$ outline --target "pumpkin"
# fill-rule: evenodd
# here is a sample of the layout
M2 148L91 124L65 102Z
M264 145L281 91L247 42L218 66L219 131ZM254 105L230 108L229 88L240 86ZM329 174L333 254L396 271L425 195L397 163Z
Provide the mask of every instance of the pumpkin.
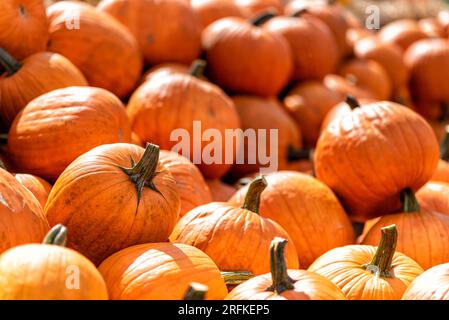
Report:
M301 129L301 132L305 146L310 147L314 147L318 138L322 122L331 108L339 103L344 99L343 95L337 92L331 90L318 81L308 81L298 84L289 91L283 102L286 109Z
M45 209L46 215L51 225L60 223L66 225L69 231L68 245L85 255L97 265L108 256L124 248L141 243L166 241L173 229L180 211L180 199L175 180L170 172L159 160L159 147L150 143L145 149L132 144L118 143L99 146L80 156L67 167L57 180L50 193Z
M251 96L233 96L233 101L241 121L241 128L246 134L246 130L253 130L253 138L249 138L242 143L237 151L236 161L228 175L238 178L261 170L270 171L283 170L288 168L290 162L296 160L291 154L302 147L301 136L300 130L281 105L277 99L273 98L268 99ZM264 140L264 146L265 150L259 147ZM274 129L277 135L273 136ZM260 130L264 130L261 135ZM248 137L252 137L248 132Z
M174 152L165 150L161 150L160 155L160 162L168 169L175 179L181 202L181 208L180 215L181 217L194 208L207 203L212 202L212 197L208 186L198 168L186 158Z
M170 242L182 243L194 246L206 253L217 265L221 271L248 271L255 275L264 274L270 270L269 252L271 240L275 237L281 237L289 239L287 232L277 223L267 218L261 217L259 213L260 196L267 185L266 181L262 176L254 180L249 186L243 205L216 202L201 206L189 212L179 221L170 237ZM286 249L285 257L288 267L292 269L298 269L298 258L294 244L289 244Z
M428 36L426 37L438 37L442 38L446 37L446 30L441 24L438 20L437 18L425 18L418 21L419 28Z
M131 132L131 142L136 145L143 147L145 147L146 143L145 144L141 138L140 140L140 138L135 132Z
M264 29L276 35L285 37L289 43L293 57L294 63L293 80L305 80L322 79L325 75L335 71L339 60L338 47L330 29L323 22L316 18L301 14L297 17L275 17L264 24Z
M98 10L110 14L128 28L136 38L145 59L146 64L153 65L166 62L178 62L187 64L199 57L201 48L201 27L200 22L187 0L180 0L163 1L157 0L103 0L98 5Z
M231 166L232 162L224 159L226 149L230 147L237 151L237 139L235 138L227 144L216 141L213 146L222 151L211 154L209 141L203 141L202 137L208 129L214 129L213 133L221 134L220 138L225 136L225 129L233 130L240 127L240 121L232 101L218 86L200 79L204 64L200 61L195 62L196 68L192 68L191 74L173 74L155 78L145 82L133 93L127 107L127 111L131 122L132 128L142 140L158 144L162 149L175 151L184 155L197 165L206 178L218 178L224 175ZM237 152L231 152L234 157Z
M74 1L60 1L48 7L47 12L50 23L50 38L48 46L49 51L62 54L81 70L91 86L105 88L121 98L127 97L134 88L140 76L142 69L142 57L137 42L129 31L113 18L88 4Z
M370 245L351 245L333 249L321 256L310 266L308 270L319 274L325 277L331 281L342 290L343 294L350 300L400 300L404 292L413 280L423 272L423 269L412 259L396 250L396 246L398 235L402 231L398 231L395 225L391 225L375 231L381 235L379 235L380 240L377 247Z
M206 182L211 192L213 202L227 202L234 194L237 190L237 188L231 185L227 184L223 182L218 179L207 179Z
M443 28L446 32L446 33L448 32L449 22L449 11L447 10L440 10L437 15L436 17L438 22Z
M67 237L67 231L65 227L57 224L45 237L43 244L28 244L15 247L3 253L0 257L0 299L5 300L108 300L107 288L101 274L89 260L76 251L64 247Z
M243 17L239 7L234 0L192 0L189 2L198 18L203 29L212 23L220 19L228 17Z
M265 13L249 21L239 18L224 18L213 23L204 30L202 36L202 44L208 64L208 76L216 83L230 92L266 96L273 96L278 94L289 81L293 70L293 59L289 44L285 38L278 34L274 34L262 27L265 21L274 16L270 13Z
M274 299L279 300L346 300L346 298L339 288L327 279L315 273L304 270L296 270L288 269L285 259L284 249L287 243L287 239L278 238L274 238L271 243L270 252L270 266L271 272L253 278L241 284L235 288L227 295L226 300L270 300Z
M2 240L0 243L0 253L8 249L23 244L43 241L42 240L49 229L49 225L41 207L38 201L29 190L28 190L8 172L0 168L0 193L2 201L0 201L0 237Z
M0 4L0 47L7 51L17 59L22 60L35 53L45 50L49 36L48 27L48 21L45 12L45 7L42 0L23 0L19 1L13 0L2 0Z
M279 171L266 176L268 186L261 195L259 212L262 217L269 218L277 222L287 231L297 250L300 266L306 268L319 256L332 248L353 243L354 235L350 221L335 195L327 186L311 176L297 172L285 171ZM238 191L229 201L242 204L249 187L245 186Z
M1 125L8 130L16 116L30 101L45 93L58 89L70 86L87 86L88 84L81 72L66 58L58 54L47 52L42 52L34 54L26 58L20 63L0 47L0 65L3 65L6 71L2 76L0 73L0 94L2 102L2 107L0 110L0 115Z
M13 175L16 179L18 181L33 194L40 204L42 208L44 208L50 192L52 187L48 182L41 178L30 174L17 173Z
M401 194L403 205L402 212L382 216L375 225L371 227L362 242L364 244L368 244L372 245L378 242L379 236L379 231L382 227L393 223L397 225L399 236L397 246L397 250L405 254L417 262L425 270L438 264L444 263L449 261L449 251L446 244L449 240L449 217L441 213L421 209L413 193L410 189L405 189Z
M404 52L411 45L419 40L427 38L427 35L421 30L417 21L410 19L400 19L389 23L382 27L378 34L382 42L397 44Z
M99 270L103 276L109 291L110 300L167 300L182 299L188 287L191 282L199 282L209 288L205 299L223 299L227 293L227 288L218 268L207 255L197 248L183 244L159 243L149 243L129 247L118 252L109 257L99 266Z
M449 183L433 181L431 181L426 184L416 193L416 197L418 202L423 210L432 211L440 213L449 216Z
M29 103L19 114L15 119L8 134L8 152L18 172L25 172L37 175L50 181L55 181L59 175L76 157L101 144L120 142L131 142L131 131L129 122L123 105L119 99L111 93L103 89L88 87L67 87L69 88L55 90L40 96Z
M251 18L257 15L270 10L280 15L283 14L284 9L283 0L234 0L239 9L243 16L247 18Z
M373 32L364 28L349 28L346 33L346 41L351 49L353 51L354 51L354 47L357 42L367 37L369 37L373 36Z
M323 128L314 153L314 161L317 178L326 184L335 192L354 221L362 222L380 215L390 213L400 208L399 194L406 188L417 190L430 179L438 163L438 143L432 129L424 119L412 110L396 103L384 101L357 106L349 113L345 113L335 118Z
M449 126L445 124L443 131L440 144L440 159L431 179L433 181L444 182L449 183L449 162L448 164L449 156Z
M449 274L449 263L444 263L446 264L441 264L431 268L432 269L427 270L416 278L409 286L402 298L404 300L449 300L448 288L449 284L448 276Z

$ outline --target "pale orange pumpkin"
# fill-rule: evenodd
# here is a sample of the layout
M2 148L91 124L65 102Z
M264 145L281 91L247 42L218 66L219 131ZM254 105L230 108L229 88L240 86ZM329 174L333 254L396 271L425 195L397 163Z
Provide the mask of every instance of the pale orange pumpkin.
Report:
M409 286L402 298L404 300L449 300L449 263L444 263L446 264L441 264L431 268L432 269L427 270L416 278Z

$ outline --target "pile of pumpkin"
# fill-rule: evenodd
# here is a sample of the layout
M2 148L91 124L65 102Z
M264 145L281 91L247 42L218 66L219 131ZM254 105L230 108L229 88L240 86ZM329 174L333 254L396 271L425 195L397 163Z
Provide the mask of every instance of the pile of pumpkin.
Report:
M256 0L103 0L96 7L78 1L62 1L45 8L42 0L1 0L0 5L0 115L2 134L0 181L0 299L8 299L400 299L449 299L449 130L445 129L449 119L449 40L449 13L443 12L436 18L395 21L378 31L370 31L339 5L331 2L304 6L304 1ZM262 129L279 129L278 171L258 177L262 163L242 164L201 163L197 165L170 149L178 142L169 140L173 130L181 128L193 135L192 121L201 121L202 129ZM198 142L202 151L208 143ZM362 224L362 233L353 231Z

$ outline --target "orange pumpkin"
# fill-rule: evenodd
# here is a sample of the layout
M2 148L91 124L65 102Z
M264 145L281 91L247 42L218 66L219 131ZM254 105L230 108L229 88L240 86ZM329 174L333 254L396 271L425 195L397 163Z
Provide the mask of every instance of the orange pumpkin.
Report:
M224 183L218 179L208 179L210 180L206 180L206 182L211 192L213 202L227 202L234 194L237 190L238 189L234 186Z
M404 52L411 45L419 40L427 38L427 35L421 30L417 21L410 19L400 19L389 23L381 28L379 32L379 36L382 42L391 43L398 45Z
M0 257L0 300L108 300L107 288L101 274L89 260L76 251L64 247L67 236L67 231L65 227L57 225L45 237L43 244L28 244L15 247L3 253Z
M203 29L212 23L220 19L227 17L242 17L242 14L238 5L234 0L191 0L190 3L194 11L198 18Z
M397 250L405 254L414 260L426 270L431 267L449 261L449 252L446 248L449 240L449 216L439 213L421 208L414 195L410 189L406 189L401 194L403 205L402 212L382 216L375 225L371 227L362 242L364 244L368 244L372 245L378 242L379 238L379 230L384 226L396 223L399 234L397 246Z
M30 101L39 96L53 90L70 86L87 86L88 84L81 72L66 58L58 54L47 52L42 52L34 54L26 58L20 63L17 61L4 50L0 48L0 65L4 65L6 72L0 75L0 94L2 101L2 107L0 110L0 115L1 125L8 130L16 116Z
M167 62L191 63L195 59L199 57L201 48L201 27L200 22L188 1L182 0L161 1L159 0L103 0L98 5L98 10L110 14L128 28L136 38L138 42L145 59L146 64L152 65Z
M423 210L431 211L441 213L449 216L449 183L441 182L431 181L426 184L416 193L416 197L418 202Z
M400 208L399 194L406 188L417 190L430 179L438 163L438 143L431 128L423 118L413 111L403 106L392 102L383 101L366 104L355 108L349 113L345 113L337 117L324 128L318 141L314 156L315 171L318 178L329 186L339 197L354 221L362 222L374 217L392 212Z
M349 300L400 300L404 292L413 280L424 271L413 259L395 250L398 236L398 232L395 225L391 225L375 231L380 234L379 236L380 240L377 247L369 245L352 245L333 249L317 259L308 270L319 274L330 280L339 287Z
M179 194L180 195L181 205L180 217L184 216L189 211L201 205L212 202L212 197L208 186L198 168L186 158L174 152L163 150L160 153L160 162L168 169L175 179Z
M159 243L152 243L132 246L122 250L109 257L99 266L99 270L103 276L109 291L110 300L167 300L182 299L188 287L191 282L199 282L208 287L206 299L223 299L227 293L226 286L218 268L208 256L197 248L183 244Z
M265 13L250 21L246 21L240 18L224 18L213 23L204 30L202 37L202 42L208 64L208 74L212 80L228 91L244 94L251 94L265 96L273 96L278 94L289 81L293 68L293 58L288 42L283 36L270 32L263 27L264 22L274 16L269 13Z
M346 37L346 41L353 52L354 50L355 44L359 41L367 37L370 37L374 35L373 32L364 28L350 28L347 30Z
M32 54L45 50L49 36L48 27L48 21L45 12L44 2L41 0L23 0L19 1L13 0L2 0L0 3L0 47L7 51L17 59L21 60Z
M16 118L12 125L8 135L8 152L18 172L32 173L50 181L55 181L59 175L76 157L101 144L131 141L131 131L129 122L123 105L119 99L111 93L103 89L88 87L68 87L68 88L56 90L40 96L29 103Z
M57 180L51 191L44 211L51 225L61 223L67 226L69 233L68 245L84 254L96 264L112 254L131 245L149 242L166 241L177 221L180 208L180 199L175 180L167 168L159 162L159 147L149 144L146 149L130 144L117 143L97 147L82 155L70 164Z
M439 19L435 18L431 17L432 18L424 18L418 21L419 27L428 37L438 37L443 38L447 36L446 30L438 20Z
M91 86L99 87L109 90L121 98L128 96L135 86L142 70L142 57L137 42L129 31L113 18L88 4L76 1L60 1L48 7L47 12L50 23L50 38L48 46L49 51L59 53L66 57L83 72Z
M431 179L432 181L443 182L449 183L449 162L448 164L449 156L449 125L442 125L443 129L442 134L440 145L440 159L438 163L437 167Z
M359 85L360 83L357 78L350 74L345 76L330 74L324 77L323 82L324 86L330 90L338 94L343 96L350 95L358 99L366 99L377 100L374 92L371 91L367 88L373 84L368 84L368 87L363 87Z
M283 0L234 0L239 9L243 16L247 18L251 18L266 11L270 10L280 15L283 14L284 8L283 4Z
M309 175L288 171L279 171L266 176L268 186L261 195L260 206L260 215L278 222L289 234L297 250L300 266L306 268L320 255L333 248L351 243L355 240L351 224L337 198L327 186ZM238 191L229 201L242 204L249 187L245 186Z
M269 251L271 240L275 237L289 238L287 232L277 223L267 218L263 218L259 214L260 197L267 184L263 177L258 177L249 186L243 205L216 202L201 206L189 212L179 221L170 237L170 241L194 246L206 253L217 265L221 271L248 271L255 275L263 274L270 270ZM286 262L289 268L294 269L299 268L297 252L293 244L288 244L285 256Z
M225 299L228 300L310 300L346 300L346 298L339 288L327 279L315 273L303 270L297 270L287 269L284 252L288 240L280 238L274 238L271 243L270 252L270 263L271 273L260 275L249 280L241 284L232 290Z
M449 263L445 263L436 266L426 271L417 277L409 286L402 298L404 300L449 300Z
M42 208L44 208L50 192L52 187L48 182L43 179L33 175L29 174L16 173L14 176L16 179L18 181L33 194L40 204Z

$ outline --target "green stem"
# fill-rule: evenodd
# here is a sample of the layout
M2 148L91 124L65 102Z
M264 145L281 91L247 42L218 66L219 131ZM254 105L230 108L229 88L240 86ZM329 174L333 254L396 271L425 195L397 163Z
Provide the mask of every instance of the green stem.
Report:
M11 56L7 51L2 48L0 48L0 63L4 68L7 72L8 77L12 76L13 75L22 68L22 65Z
M291 146L288 147L287 156L287 161L290 162L302 160L310 160L313 158L313 154L314 150L313 149L301 148L295 148Z
M259 15L258 15L252 19L250 19L250 23L255 26L260 26L277 15L277 12L273 10L269 10L269 11L264 12Z
M208 290L208 287L204 285L198 283L192 282L189 286L184 296L184 300L205 300L205 296Z
M254 276L251 272L245 271L222 271L221 274L227 286L233 285L238 285L248 280Z
M67 228L61 224L57 224L48 232L43 241L43 244L57 245L61 246L65 246L65 245L67 241Z
M253 212L258 214L259 212L260 201L260 197L264 189L266 188L267 184L266 180L262 175L251 182L249 186L243 203L242 208Z
M206 61L201 59L196 59L191 65L189 72L189 74L197 78L199 78L203 76L207 63Z
M392 267L392 262L395 252L397 241L397 237L398 235L396 225L392 225L381 228L381 238L375 254L373 258L369 264L365 265L365 269L373 273L377 273L383 277L394 277L391 271Z
M420 206L416 198L414 192L409 188L405 188L401 193L401 201L403 206L402 210L404 211L402 212L420 212Z
M288 275L286 263L284 253L286 245L288 241L282 238L277 237L272 240L270 248L270 266L272 278L272 285L266 290L277 292L275 293L280 294L285 291L290 290L294 288L293 281Z
M360 107L360 105L358 101L355 97L351 95L347 95L345 101L348 106L353 110L359 107Z
M449 161L449 125L448 125L446 126L445 127L445 131L442 139L440 143L440 157L442 160Z

